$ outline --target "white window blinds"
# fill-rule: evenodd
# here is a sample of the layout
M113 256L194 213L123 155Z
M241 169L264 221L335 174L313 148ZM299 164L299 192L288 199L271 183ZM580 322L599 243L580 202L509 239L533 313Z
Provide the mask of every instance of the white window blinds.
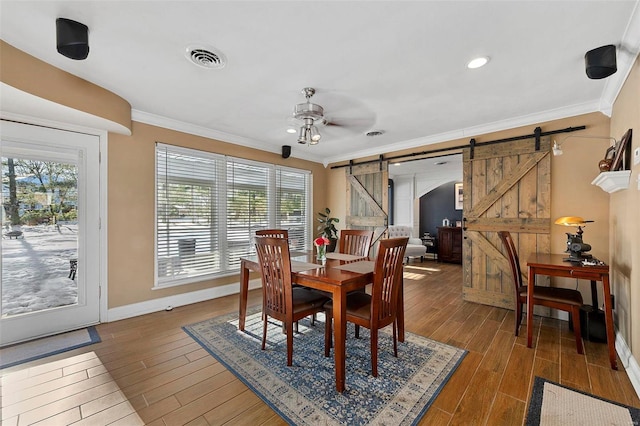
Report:
M156 287L162 287L191 282L239 272L240 258L255 253L253 236L256 230L268 228L288 229L292 250L304 250L310 246L309 205L311 186L311 174L306 171L280 167L269 164L228 157L169 145L156 144Z
M310 246L308 230L309 214L308 210L310 207L308 196L310 192L310 174L291 169L279 168L276 172L276 210L275 227L279 229L288 229L291 250L302 251Z

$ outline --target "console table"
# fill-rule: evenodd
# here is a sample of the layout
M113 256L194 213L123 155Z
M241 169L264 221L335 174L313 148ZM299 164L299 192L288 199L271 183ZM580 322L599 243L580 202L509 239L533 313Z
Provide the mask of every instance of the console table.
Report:
M602 282L604 293L604 306L607 341L611 368L617 371L617 361L615 348L613 314L612 313L612 305L609 278L609 265L601 265L585 266L578 262L574 262L562 261L567 255L555 254L547 254L535 253L527 260L528 272L527 324L527 347L532 348L533 321L529 320L533 317L533 304L529 303L533 297L533 291L536 275L542 275L572 278L589 280L593 282Z

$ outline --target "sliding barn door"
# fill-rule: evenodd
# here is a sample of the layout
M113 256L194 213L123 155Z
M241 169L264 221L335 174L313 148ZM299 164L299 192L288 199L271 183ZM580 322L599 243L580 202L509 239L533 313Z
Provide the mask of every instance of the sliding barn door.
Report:
M503 255L502 244L497 232L503 230L510 231L518 250L522 272L526 275L526 260L532 252L550 253L550 137L540 139L540 148L536 150L535 138L475 147L472 155L470 147L463 150L464 204L465 229L463 244L463 296L464 300L510 309L514 308L514 291L508 259Z
M383 235L386 230L388 222L387 208L388 204L388 178L387 161L378 163L356 166L346 168L347 190L347 207L345 228L350 229L365 229L374 231L373 243L374 243ZM375 256L375 245L369 255Z

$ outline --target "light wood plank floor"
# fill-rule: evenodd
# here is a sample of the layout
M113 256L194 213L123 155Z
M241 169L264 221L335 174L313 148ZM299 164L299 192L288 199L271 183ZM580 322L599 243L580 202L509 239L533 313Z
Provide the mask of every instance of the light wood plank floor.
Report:
M285 423L279 416L181 330L181 326L237 310L237 295L97 326L101 343L1 371L2 425L108 425L130 425L145 424L157 426L238 424L243 425L281 425ZM535 349L526 348L524 325L520 338L513 335L514 312L463 301L461 297L461 268L457 265L412 261L405 269L406 329L412 332L466 349L469 353L421 421L422 425L523 425L533 378L537 375L624 404L640 407L640 402L624 370L614 371L609 368L606 344L585 342L585 355L577 355L572 333L565 322L535 317ZM253 290L250 295L249 305L258 305L261 299L260 290Z

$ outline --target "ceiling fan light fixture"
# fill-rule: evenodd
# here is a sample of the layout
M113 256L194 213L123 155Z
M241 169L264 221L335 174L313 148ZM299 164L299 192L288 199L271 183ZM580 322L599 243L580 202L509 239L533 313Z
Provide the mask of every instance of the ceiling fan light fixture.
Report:
M315 88L307 87L301 90L306 98L306 102L295 105L292 117L305 123L300 127L298 143L303 144L314 145L318 143L321 138L321 136L317 128L314 124L316 120L322 123L324 122L324 110L322 106L310 102L311 97L315 94Z
M307 130L305 126L301 126L299 132L298 143L302 144L306 144L307 142L307 140L306 136Z
M317 127L312 125L311 127L310 125L310 135L313 145L313 142L317 143L321 138L321 136L318 131Z
M482 57L478 57L473 59L467 64L467 68L472 69L476 69L481 67L485 65L489 62L489 57L484 56Z

